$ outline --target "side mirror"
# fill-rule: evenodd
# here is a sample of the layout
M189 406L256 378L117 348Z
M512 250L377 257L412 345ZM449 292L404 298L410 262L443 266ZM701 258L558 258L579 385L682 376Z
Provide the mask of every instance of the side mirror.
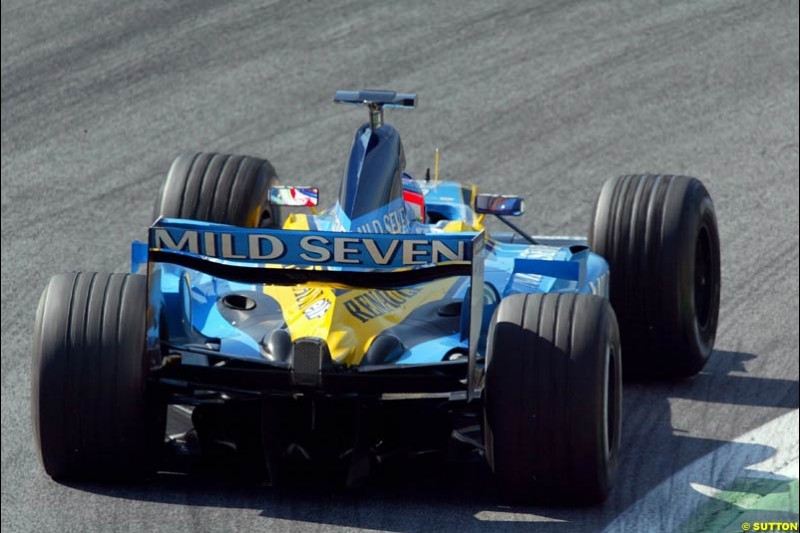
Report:
M524 202L522 198L517 196L504 195L480 194L476 196L475 205L475 211L480 214L490 214L502 216L519 216L523 214L524 210Z
M269 188L269 194L268 201L270 205L296 207L314 207L318 205L319 189L314 187L275 186Z

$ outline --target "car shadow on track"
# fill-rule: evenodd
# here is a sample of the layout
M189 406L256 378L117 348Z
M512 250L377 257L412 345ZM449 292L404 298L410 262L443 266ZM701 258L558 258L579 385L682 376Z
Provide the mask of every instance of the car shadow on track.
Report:
M365 486L359 489L332 488L318 483L310 483L289 489L280 489L248 483L232 476L199 476L161 475L153 482L140 485L72 485L78 489L123 498L187 506L256 510L263 517L311 524L404 532L445 530L492 531L529 530L532 525L557 531L598 531L616 519L666 480L704 456L726 445L726 470L730 479L746 475L745 468L772 457L775 450L769 446L701 437L705 428L716 423L713 411L695 402L712 402L721 421L729 425L738 406L768 407L768 414L797 408L798 381L741 376L745 362L757 357L746 353L717 351L704 372L692 379L671 383L625 384L623 444L618 481L610 498L603 505L591 507L506 506L498 494L489 470L481 459L456 463L426 460L406 460L373 474ZM682 400L694 400L687 404L698 412L695 418L680 417L691 422L688 428L674 427L672 411ZM670 513L670 506L683 505L682 494L693 500L704 498L686 484L674 487L672 500L664 503L664 513ZM763 415L741 423L739 435L767 421ZM692 483L713 485L714 480L704 478L702 473Z

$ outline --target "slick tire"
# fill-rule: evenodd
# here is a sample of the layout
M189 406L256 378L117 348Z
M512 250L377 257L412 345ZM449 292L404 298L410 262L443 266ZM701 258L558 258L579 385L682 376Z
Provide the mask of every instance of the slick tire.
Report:
M274 167L266 160L247 156L210 153L182 154L174 160L154 206L153 221L160 217L189 219L251 228L264 227L280 227L280 213L278 208L268 204L268 192L270 187L278 184Z
M702 369L712 353L718 321L720 296L720 243L714 206L707 190L697 178L681 176L630 175L610 180L605 183L597 200L589 233L589 246L608 261L610 269L610 300L618 317L625 354L624 366L626 377L652 379L690 377Z
M146 350L146 277L137 275L88 273L78 273L54 275L40 298L34 328L32 374L32 420L39 456L46 472L55 479L65 481L134 479L146 477L154 472L155 461L164 437L166 407L147 387L147 374L152 362Z
M518 294L503 298L493 317L487 337L488 352L484 396L484 436L486 457L498 483L501 493L509 500L522 503L547 502L566 504L592 504L602 502L611 490L616 476L620 443L622 387L619 333L615 315L606 299L594 295L554 294Z

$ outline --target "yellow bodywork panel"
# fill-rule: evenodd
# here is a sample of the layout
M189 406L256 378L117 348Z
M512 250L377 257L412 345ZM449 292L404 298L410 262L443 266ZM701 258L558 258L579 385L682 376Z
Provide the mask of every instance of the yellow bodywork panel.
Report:
M468 224L462 221L458 220L459 221L449 221L442 231L447 232L464 232L479 231L482 229L482 225L475 224L475 225Z
M385 290L369 289L335 289L327 287L288 286L264 286L264 292L278 301L292 341L305 337L316 337L326 340L333 360L347 365L359 365L374 338L383 331L401 322L413 311L426 303L442 299L455 282L455 278L447 278L417 286Z
M303 230L308 231L310 227L308 221L308 215L299 213L291 213L285 220L283 225L283 229Z

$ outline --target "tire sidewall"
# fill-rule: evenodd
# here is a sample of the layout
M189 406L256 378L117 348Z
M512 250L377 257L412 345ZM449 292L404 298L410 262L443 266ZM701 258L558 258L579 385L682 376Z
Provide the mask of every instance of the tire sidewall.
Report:
M662 317L661 326L667 328L666 334L677 331L682 332L682 337L676 339L674 350L686 352L691 357L684 357L685 367L678 372L683 375L692 375L703 367L712 353L717 325L720 293L719 279L720 273L719 240L714 206L704 186L697 179L687 179L685 185L667 201L678 203L673 206L667 204L665 230L672 237L662 251L660 262L668 285L661 289L672 293L667 316ZM695 302L695 276L697 243L702 231L707 231L711 245L712 268L715 279L708 325L701 331L698 323Z
M580 449L596 451L589 464L576 461L572 464L576 471L585 468L593 468L598 485L595 490L607 494L615 482L618 461L621 427L621 350L617 325L610 304L598 298L584 309L585 314L576 314L573 325L584 323L593 325L594 333L581 339L575 336L573 350L579 356L571 363L582 370L578 375L581 381L570 396L573 412L583 413L583 417L575 422L575 426L585 429L576 432L574 445ZM609 394L615 395L608 405L609 416L613 416L615 425L612 435L608 435L607 419L604 407ZM609 387L616 385L616 392L609 392ZM586 405L593 406L590 410L585 409Z

